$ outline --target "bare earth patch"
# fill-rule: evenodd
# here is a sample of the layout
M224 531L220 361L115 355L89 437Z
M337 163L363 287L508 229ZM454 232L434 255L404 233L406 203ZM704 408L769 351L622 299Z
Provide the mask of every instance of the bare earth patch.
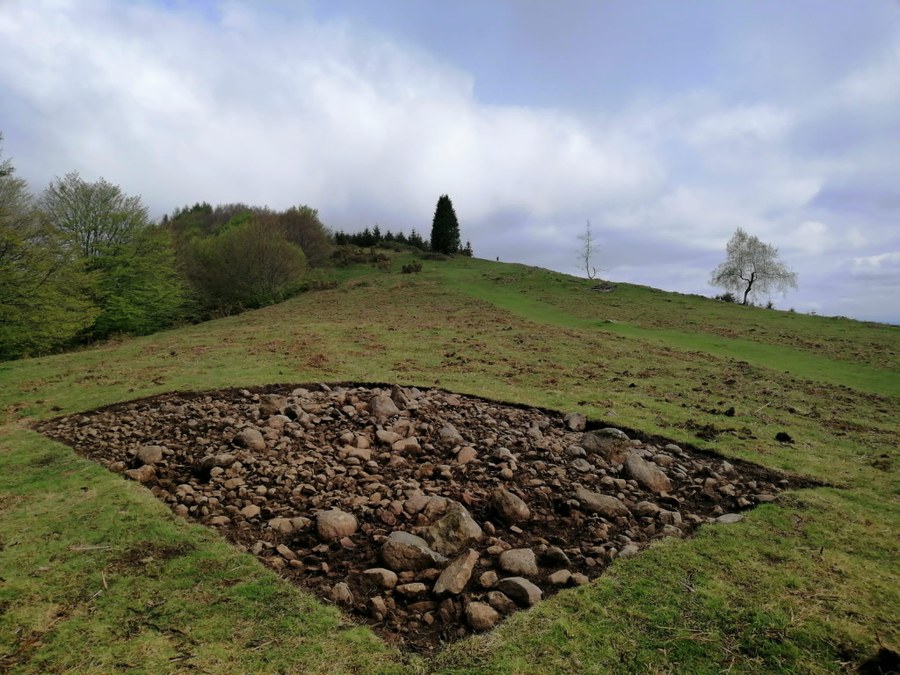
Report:
M510 613L527 607L568 586L589 582L617 557L631 556L659 537L684 537L706 522L739 522L742 511L775 499L781 490L806 484L748 463L733 461L659 441L630 439L618 429L596 429L582 417L505 404L434 390L384 386L343 384L162 395L41 423L37 429L118 473L144 484L181 516L219 529L227 538L282 574L373 626L385 638L412 649L430 651L475 631L488 630Z

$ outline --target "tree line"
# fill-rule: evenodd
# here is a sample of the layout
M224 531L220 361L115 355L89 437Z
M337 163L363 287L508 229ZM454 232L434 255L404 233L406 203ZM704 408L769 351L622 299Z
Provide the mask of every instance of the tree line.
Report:
M238 203L213 206L205 202L177 209L156 224L139 197L126 195L121 188L103 179L87 181L74 171L54 180L39 194L33 193L8 160L4 160L0 146L0 360L45 353L121 334L147 334L178 324L222 316L279 302L307 287L309 270L329 265L336 245L377 246L391 241L441 253L471 253L471 246L460 249L458 223L446 194L439 199L429 243L414 230L409 236L367 228L358 234L329 233L315 209L301 204L281 211Z

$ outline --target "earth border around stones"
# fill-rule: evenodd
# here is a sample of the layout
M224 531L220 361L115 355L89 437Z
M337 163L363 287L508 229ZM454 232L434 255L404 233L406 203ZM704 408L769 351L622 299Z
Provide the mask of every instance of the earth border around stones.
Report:
M591 422L582 416L431 389L381 384L344 382L163 394L39 423L36 429L130 479L141 482L182 517L219 529L225 537L286 577L370 625L386 639L425 653L474 632L489 630L509 614L526 608L567 587L588 583L617 558L631 557L658 538L687 536L704 523L738 523L746 510L775 500L782 489L810 486L813 482L657 438L639 439L634 432Z

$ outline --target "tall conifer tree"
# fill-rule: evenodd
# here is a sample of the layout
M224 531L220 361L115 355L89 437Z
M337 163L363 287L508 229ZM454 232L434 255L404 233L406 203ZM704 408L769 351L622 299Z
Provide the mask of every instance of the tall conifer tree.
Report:
M433 220L431 235L431 249L436 252L447 254L453 254L458 252L460 248L460 237L458 221L450 198L446 195L441 195L438 200Z

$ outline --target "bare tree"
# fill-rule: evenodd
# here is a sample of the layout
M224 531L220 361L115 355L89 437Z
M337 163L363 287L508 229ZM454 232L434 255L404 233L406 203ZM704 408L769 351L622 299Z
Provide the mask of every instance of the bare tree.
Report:
M596 244L592 234L590 221L587 219L585 233L577 238L583 243L579 250L579 257L580 265L584 270L588 279L595 279L598 269L592 265L592 258L598 254L600 246Z
M738 228L728 243L726 249L727 259L714 270L710 283L715 286L743 294L742 304L746 305L751 299L763 294L768 295L773 289L784 294L790 288L796 288L797 275L780 261L777 248L760 241L757 237L749 235L742 229Z

